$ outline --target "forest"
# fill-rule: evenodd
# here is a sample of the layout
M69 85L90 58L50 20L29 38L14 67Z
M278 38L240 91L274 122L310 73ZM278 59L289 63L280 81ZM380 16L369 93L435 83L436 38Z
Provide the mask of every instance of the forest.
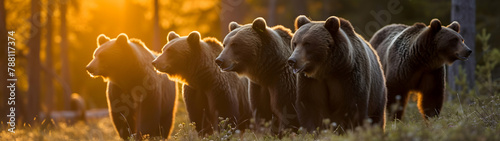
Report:
M409 25L419 22L428 25L433 18L438 18L445 26L457 20L461 25L461 33L467 46L474 51L468 61L457 61L446 68L446 97L441 116L427 121L423 120L418 112L416 103L411 101L404 121L387 121L386 132L375 129L368 129L339 136L332 130L322 130L315 134L296 132L280 137L264 132L242 132L229 128L207 137L197 136L193 125L189 120L183 99L179 98L173 133L170 139L179 140L270 140L278 139L289 140L500 140L500 39L500 8L500 0L377 0L372 1L356 0L84 0L0 0L0 39L1 43L0 58L0 140L119 140L107 112L106 84L102 78L92 78L85 68L92 59L94 51L97 47L96 40L101 33L115 39L120 33L126 33L128 37L141 40L150 50L161 53L161 49L167 42L167 36L171 30L182 36L186 36L193 31L198 31L202 37L213 37L220 41L229 33L228 24L233 21L242 24L251 23L256 17L263 17L269 26L281 25L294 31L294 21L297 16L304 15L315 21L323 21L332 16L342 17L350 21L358 34L369 40L375 32L386 25L397 23ZM85 121L74 121L74 115L70 101L73 93L80 95L84 100L87 118ZM16 133L9 132L9 121L11 113L15 114ZM11 101L15 101L15 110L11 110ZM325 126L333 126L329 121L324 121ZM52 120L49 115L61 118ZM15 81L15 88L9 87Z

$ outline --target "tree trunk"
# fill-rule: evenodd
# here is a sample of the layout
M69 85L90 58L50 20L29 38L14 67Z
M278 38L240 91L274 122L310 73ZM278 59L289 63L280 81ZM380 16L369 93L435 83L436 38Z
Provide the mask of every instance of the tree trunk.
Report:
M243 22L245 15L246 8L244 0L221 0L221 7L222 7L220 15L219 14L220 19L221 33L221 38L219 39L223 39L229 31L229 30L228 26L231 21L239 22L237 23L242 24L241 22Z
M28 81L27 106L26 113L27 116L26 123L32 124L35 123L34 119L38 114L40 110L40 103L39 99L40 91L40 69L39 65L40 61L40 40L41 36L40 29L40 12L41 7L40 4L40 0L31 0L31 15L30 19L31 23L31 37L29 41L29 53L27 57L28 61L27 71L28 73Z
M67 19L66 21L67 12L68 0L61 0L60 7L60 16L61 14L60 23L60 32L61 40L60 45L61 49L60 53L61 57L61 74L63 79L65 83L67 83L71 90L71 88L70 71L68 53L68 48L67 27ZM66 92L66 90L63 94L64 110L69 110L70 108L70 98L71 92Z
M266 21L268 26L272 26L276 25L276 12L277 0L268 0L269 4L268 2L268 17Z
M467 82L469 90L473 89L475 82L475 69L476 65L475 50L475 34L476 36L475 27L476 16L475 11L476 9L475 0L452 0L451 21L456 21L460 23L460 33L463 37L467 46L473 51L468 60L466 61L456 61L452 65L448 67L447 74L448 72L447 79L447 84L451 89L456 90L460 90L461 88L455 84L455 76L458 76L458 67L460 64L464 68L467 75Z
M1 102L0 105L0 115L6 115L8 114L8 110L7 106L8 106L7 102L6 102L9 96L10 91L4 86L8 86L9 82L5 81L8 79L7 70L7 68L3 68L7 66L7 55L7 47L0 49L0 61L0 66L2 67L0 70L0 85L1 85L0 89L0 93L2 93L0 97ZM0 43L2 43L2 47L3 46L7 45L8 39L8 35L6 27L6 14L0 14ZM6 13L4 4L4 0L0 0L0 13ZM1 118L0 118L3 123L9 122L8 121L8 120L5 116ZM7 119L5 120L2 119Z
M330 15L331 17L330 13L331 1L329 0L322 0L323 7L322 8L322 19L321 17L322 21L324 19L327 19Z
M54 0L48 0L47 5L47 12L46 31L46 46L45 50L46 56L45 64L49 69L53 69L53 64L52 55L53 57L52 46L53 46L52 41L53 34L52 29L52 19L54 7ZM44 78L44 82L46 91L45 98L45 104L47 107L47 112L49 116L53 109L53 103L54 87L53 78L46 74Z
M154 32L153 39L153 46L152 48L154 51L161 52L161 47L162 49L160 38L160 30L161 30L159 26L159 5L158 0L154 0L154 23L153 28Z
M308 16L307 7L307 1L303 0L293 0L292 2L294 10L293 9L294 13L294 16L292 17L296 17L300 15L304 15Z

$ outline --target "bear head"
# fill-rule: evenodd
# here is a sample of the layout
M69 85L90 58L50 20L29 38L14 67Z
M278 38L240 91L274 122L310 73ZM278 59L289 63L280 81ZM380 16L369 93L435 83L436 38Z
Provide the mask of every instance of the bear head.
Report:
M200 33L196 31L191 32L187 37L181 37L177 34L175 32L171 31L167 37L167 44L163 47L162 52L152 63L155 68L159 71L168 74L170 79L176 80L186 83L180 76L185 76L188 74L193 74L194 69L192 64L200 64L194 61L200 61L204 60L201 55L202 51L202 46L200 38Z
M98 48L94 51L93 58L89 64L86 67L87 72L93 77L102 77L106 80L109 78L116 78L125 76L135 70L140 66L140 62L137 55L136 56L135 50L132 46L133 43L130 42L127 35L121 32L116 39L111 39L103 34L99 35L97 39L97 44Z
M326 71L324 66L331 66L331 61L335 62L340 60L343 53L348 53L345 49L347 37L341 30L341 19L334 16L329 17L326 21L311 21L305 16L301 15L296 18L295 23L295 29L296 31L292 39L291 45L294 50L292 54L288 59L288 65L292 68L294 73L303 73L309 77L314 77L320 74L324 71Z
M430 48L430 51L436 52L439 57L437 64L441 64L445 63L450 64L457 60L467 60L472 52L464 42L463 37L459 34L460 30L460 26L458 22L454 21L449 25L445 27L441 25L441 22L437 19L433 19L430 24L425 35L420 38L419 42L422 42L426 44L431 44L426 48Z
M270 31L269 30L264 19L262 18L257 18L250 24L244 25L240 25L234 21L229 24L229 33L225 37L223 41L223 50L216 59L216 64L224 71L230 71L235 72L239 74L247 72L250 66L257 66L256 58L260 58L259 54L260 50L263 45L262 38L267 38Z

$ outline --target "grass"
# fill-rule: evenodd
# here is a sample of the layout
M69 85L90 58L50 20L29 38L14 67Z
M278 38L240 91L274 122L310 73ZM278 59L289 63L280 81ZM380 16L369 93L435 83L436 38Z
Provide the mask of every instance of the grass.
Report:
M500 95L493 96L471 97L458 98L457 96L452 100L446 101L441 114L439 118L432 118L428 121L424 121L417 109L416 103L412 101L409 105L402 121L388 121L385 133L377 128L362 129L340 136L335 134L333 130L328 130L318 131L320 134L294 133L290 133L281 138L283 140L386 140L500 140ZM54 126L46 127L37 126L37 127L18 126L15 134L7 132L5 123L2 123L2 130L0 133L0 140L121 140L115 131L109 118L98 119L91 120L70 125L64 123L60 123ZM256 133L249 130L242 132L227 128L218 133L204 137L198 137L193 124L188 124L188 117L182 102L179 102L179 106L176 118L176 125L172 134L169 140L269 140L280 139L275 136L265 133ZM154 141L157 138L147 138Z

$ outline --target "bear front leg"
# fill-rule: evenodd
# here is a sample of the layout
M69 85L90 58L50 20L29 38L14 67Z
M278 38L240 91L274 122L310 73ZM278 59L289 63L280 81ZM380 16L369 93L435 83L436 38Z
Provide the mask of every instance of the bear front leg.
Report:
M119 135L121 139L129 139L129 138L133 132L134 134L136 130L135 125L135 118L133 118L134 113L135 114L133 109L127 104L128 101L122 99L121 97L123 96L127 96L119 87L111 82L108 82L107 94L108 102L108 106L110 114L111 119L115 128Z
M181 83L173 82L168 82L168 84L162 88L163 90L162 98L161 117L161 127L162 135L164 139L168 139L173 129L174 120L176 111L174 111L177 104L177 92L176 88L178 88L178 85L182 85Z
M274 116L276 116L277 122L279 125L276 131L279 132L283 133L284 129L292 129L292 131L296 131L300 126L297 115L296 106L295 108L295 103L297 99L296 90L296 83L291 83L294 85L290 86L289 84L285 83L278 83L277 85L273 86L271 86L269 90L270 94L270 98L271 106Z
M388 90L387 97L387 111L389 112L389 116L392 121L394 119L401 120L405 110L408 100L408 94L409 90L399 85L392 85L388 83L387 84L387 92Z
M268 90L263 88L259 85L255 83L251 82L250 82L249 86L250 100L251 108L254 120L255 120L255 129L259 129L260 123L263 122L267 122L271 120L272 119L272 115L270 103L270 98Z
M136 125L137 129L138 137L141 138L145 135L149 134L150 137L156 137L161 136L160 118L161 108L160 109L161 104L161 100L158 96L159 93L151 93L147 94L143 94L144 98L142 101L137 101L138 105L138 107L136 107L136 114L137 120Z
M422 79L422 83L420 84L421 94L420 98L418 102L419 111L426 120L430 117L435 117L439 116L443 104L444 96L445 85L444 72L444 68L440 68L440 69L435 70L430 73L424 75Z
M209 108L212 115L210 118L211 118L211 124L214 128L215 130L219 130L219 118L220 117L224 119L229 118L228 124L232 126L230 127L232 128L236 127L237 123L236 124L236 119L239 114L239 109L238 102L237 98L232 99L238 94L233 94L228 91L230 90L226 91L213 91L207 94ZM220 127L221 128L227 128L227 126L225 127Z
M297 97L296 104L297 114L301 127L305 128L309 132L315 131L319 127L321 127L323 119L328 118L332 118L329 116L328 109L329 109L327 99L328 101L328 95L326 85L318 80L311 78L309 78L299 73L297 85Z
M186 108L188 112L190 121L195 122L197 131L200 136L204 136L206 134L210 134L214 131L209 120L211 116L210 115L208 107L208 101L206 95L205 95L197 90L196 90L189 86L185 85L184 84L183 91L183 92Z

